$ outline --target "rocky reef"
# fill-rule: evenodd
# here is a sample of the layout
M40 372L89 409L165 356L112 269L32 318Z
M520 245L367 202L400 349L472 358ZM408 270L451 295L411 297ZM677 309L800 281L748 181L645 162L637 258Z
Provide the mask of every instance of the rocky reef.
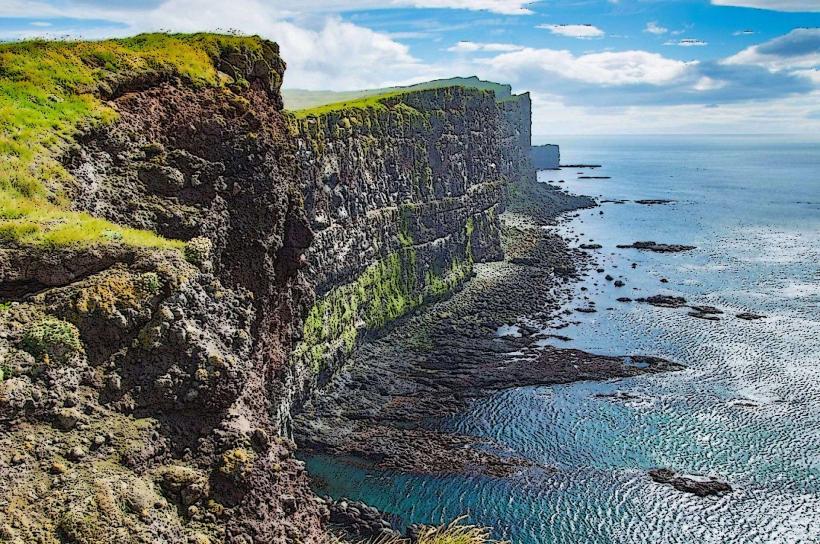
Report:
M293 456L292 415L317 385L330 380L357 346L423 305L452 295L473 275L475 264L502 258L500 219L511 182L531 178L529 96L498 97L491 91L461 86L393 93L295 114L283 111L280 88L285 66L275 44L261 39L198 34L187 36L144 35L124 40L88 43L24 43L3 46L2 85L16 89L2 106L17 117L1 119L4 139L20 147L19 153L3 158L0 224L0 541L19 543L182 542L325 542L330 514L327 504L311 492L304 464ZM18 131L21 119L38 130ZM27 69L54 65L45 75Z

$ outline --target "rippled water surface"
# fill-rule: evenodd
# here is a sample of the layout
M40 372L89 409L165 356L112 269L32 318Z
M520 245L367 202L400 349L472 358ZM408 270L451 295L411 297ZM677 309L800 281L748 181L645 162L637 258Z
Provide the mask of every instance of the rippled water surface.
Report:
M468 412L446 420L445 428L492 438L555 470L533 470L508 479L476 477L424 477L390 474L325 458L309 459L310 470L325 481L325 492L362 499L400 516L404 522L436 522L467 513L472 522L496 526L496 536L522 543L754 543L820 542L820 144L777 138L561 138L563 163L602 163L603 169L538 173L541 181L565 179L564 189L605 199L675 199L671 205L608 204L583 212L560 230L603 245L597 256L606 272L627 282L618 289L595 272L576 288L578 294L594 300L598 313L570 315L571 325L559 331L573 340L557 344L607 354L649 354L671 358L689 367L683 372L609 382L506 390L475 404ZM656 466L725 478L736 490L718 499L698 498L652 482L645 471ZM718 323L689 317L685 310L614 301L618 297L637 297L672 293L694 303L713 305L726 311ZM652 254L614 246L639 240L696 245L697 250L678 254ZM733 317L742 310L767 315L765 320L749 322ZM609 180L577 180L578 174L612 176Z

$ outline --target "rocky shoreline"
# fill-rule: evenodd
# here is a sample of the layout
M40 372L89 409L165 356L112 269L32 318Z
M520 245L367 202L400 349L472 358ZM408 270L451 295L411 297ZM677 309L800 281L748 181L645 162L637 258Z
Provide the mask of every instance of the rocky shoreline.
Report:
M505 261L477 264L474 277L460 292L398 323L382 336L362 346L332 381L305 404L295 421L296 439L306 452L354 457L388 470L417 473L479 473L501 478L528 469L551 470L520 457L501 445L474 437L444 432L437 429L434 420L464 410L472 400L506 388L566 383L584 380L604 380L681 369L681 365L655 357L635 356L612 357L550 346L545 340L556 335L550 332L549 321L571 297L571 287L593 263L588 253L574 248L547 227L563 220L562 214L595 205L593 199L572 195L533 180L513 185L509 209L503 216Z

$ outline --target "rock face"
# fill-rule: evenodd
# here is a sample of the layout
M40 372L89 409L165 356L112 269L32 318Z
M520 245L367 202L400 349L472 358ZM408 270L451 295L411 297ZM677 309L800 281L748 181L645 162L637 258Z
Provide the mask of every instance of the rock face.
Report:
M555 170L560 168L560 149L558 145L546 144L547 145L531 146L531 156L533 165L536 170Z
M504 211L504 197L508 181L533 175L526 152L529 135L529 96L499 103L492 92L458 88L422 91L387 101L384 108L344 111L322 116L298 119L297 158L307 217L316 238L307 253L308 273L318 295L302 331L302 342L293 355L295 367L303 372L296 389L311 385L313 376L326 377L350 354L357 342L422 304L453 292L471 275L474 262L501 259L499 214Z
M0 445L0 526L13 542L324 542L329 510L309 490L303 464L293 458L290 411L315 384L336 370L357 343L428 301L448 296L471 276L473 263L500 258L499 223L508 181L533 174L529 158L530 106L527 94L498 102L490 91L461 88L434 89L386 99L374 105L299 117L283 112L279 88L284 69L275 44L260 40L257 47L214 52L213 63L228 83L222 87L204 87L165 74L120 80L98 92L119 115L116 121L84 133L65 154L62 162L74 181L64 190L76 209L123 224L190 241L185 252L134 249L118 245L65 249L0 246L0 294L14 304L0 306L0 417L4 423Z

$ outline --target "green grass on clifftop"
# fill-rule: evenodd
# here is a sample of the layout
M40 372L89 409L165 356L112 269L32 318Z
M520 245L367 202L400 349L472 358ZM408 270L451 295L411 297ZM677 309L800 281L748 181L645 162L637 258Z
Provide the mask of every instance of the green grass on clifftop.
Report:
M124 228L84 213L72 212L62 190L73 179L56 159L81 129L99 123L112 123L117 114L100 99L113 84L150 73L172 74L188 80L195 85L221 85L212 59L227 48L261 49L259 38L203 34L183 35L145 34L126 39L91 42L31 41L0 44L0 240L29 244L109 243L114 242L153 247L180 247L183 243L164 239L153 233Z
M406 93L408 91L394 91L376 95L322 105L292 112L298 118L302 118L319 116L336 111L352 109L366 109L370 108L381 109L385 109L388 107L383 102L388 99L398 97Z
M454 78L437 80L404 87L392 87L368 90L333 92L335 91L314 91L295 89L286 89L282 90L285 107L293 112L296 117L301 118L313 116L319 116L330 112L354 108L381 107L383 100L400 96L404 94L427 90L440 89L451 87L460 87L494 92L497 100L501 101L510 99L512 95L510 86L481 80L474 76L467 78Z

